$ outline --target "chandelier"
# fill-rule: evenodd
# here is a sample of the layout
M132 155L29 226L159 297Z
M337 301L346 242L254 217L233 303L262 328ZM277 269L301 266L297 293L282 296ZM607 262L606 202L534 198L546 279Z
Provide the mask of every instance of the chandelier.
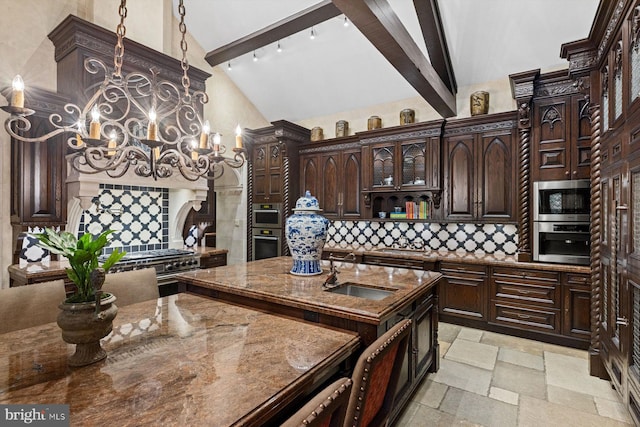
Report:
M84 70L102 80L83 108L70 102L63 107L67 118L53 112L48 118L52 131L36 137L24 136L32 127L28 117L36 112L24 107L24 83L19 75L14 78L9 106L0 107L11 115L5 122L5 128L12 138L25 142L44 142L60 134L68 135L66 140L68 161L77 172L91 174L103 172L114 178L121 177L131 169L140 177L169 178L177 169L186 180L195 181L201 178L215 179L224 173L222 163L236 169L242 167L246 159L246 150L243 146L240 125L236 129L235 146L228 155L219 133L212 133L208 121L203 120L201 112L208 101L208 95L202 91L190 91L188 68L184 0L179 1L181 45L182 54L181 67L183 71L181 88L172 82L159 79L157 71L152 68L149 74L138 72L122 73L124 50L123 40L126 33L124 21L127 14L126 0L121 0L119 10L120 22L116 28L117 42L115 47L113 72L98 58L87 58L84 62Z

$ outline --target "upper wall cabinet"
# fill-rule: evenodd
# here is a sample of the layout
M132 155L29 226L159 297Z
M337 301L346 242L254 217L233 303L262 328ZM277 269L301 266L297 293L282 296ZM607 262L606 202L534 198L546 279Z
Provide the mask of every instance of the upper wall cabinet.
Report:
M441 160L441 138L444 120L433 121L362 132L358 134L362 146L363 180L362 190L366 207L375 211L389 210L391 205L404 206L403 202L429 199L432 205L438 208L440 204L442 185Z
M324 216L330 219L342 218L353 219L360 218L362 213L361 187L362 183L361 174L361 148L356 136L352 136L319 143L314 143L300 149L300 167L301 191L310 191L318 200Z
M590 161L591 149L590 145L591 133L590 117L587 102L584 95L579 92L565 70L541 75L539 80L535 82L535 92L533 101L532 142L532 152L531 175L533 181L561 180L570 179L588 179L590 172Z
M445 129L444 140L445 219L457 221L479 220L484 221L515 221L516 179L515 168L517 155L515 142L516 120L516 111L447 121Z
M249 177L248 194L251 198L250 203L283 203L283 211L287 216L299 196L299 181L298 145L309 141L310 130L283 120L272 122L272 126L246 131L246 140L249 153Z

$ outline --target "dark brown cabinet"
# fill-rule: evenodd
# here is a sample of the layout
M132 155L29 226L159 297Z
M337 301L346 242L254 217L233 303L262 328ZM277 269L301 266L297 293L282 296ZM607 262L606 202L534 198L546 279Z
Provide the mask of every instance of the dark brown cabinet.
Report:
M441 169L441 138L444 120L438 120L427 122L357 133L362 146L363 182L362 190L368 217L373 216L377 217L378 212L391 212L396 205L404 210L406 202L428 201L433 208L438 209L440 204L442 186Z
M591 301L590 276L583 274L567 273L562 285L563 301L563 334L587 340L590 339L591 331L591 321L590 317Z
M533 114L532 129L533 135L531 171L533 181L561 180L570 179L589 179L590 171L591 139L591 127L589 109L589 105L584 95L579 93L565 71L560 71L541 75L537 83L538 87L537 94L533 101Z
M448 315L456 317L487 321L488 299L488 273L486 267L482 265L474 265L445 262L440 263L440 271L446 279L441 285L440 292L440 303L441 317L446 320Z
M252 147L251 152L251 158L253 169L253 203L277 203L282 201L283 190L282 186L283 182L282 177L283 173L282 168L284 152L282 145L278 142L257 145Z
M444 138L445 219L456 221L516 221L515 201L516 197L516 161L517 153L515 147L516 112L511 112L449 121L445 127Z
M360 218L362 205L361 198L361 149L356 138L342 138L331 143L326 142L321 145L313 145L300 150L300 165L301 191L309 191L317 198L325 216L330 219L355 219Z

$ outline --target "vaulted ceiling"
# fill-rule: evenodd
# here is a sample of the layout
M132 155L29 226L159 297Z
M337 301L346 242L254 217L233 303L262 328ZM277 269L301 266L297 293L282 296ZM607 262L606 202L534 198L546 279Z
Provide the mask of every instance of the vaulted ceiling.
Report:
M553 69L567 65L559 56L560 44L587 37L598 5L597 0L190 0L185 2L187 29L206 50L209 63L220 66L269 121L283 119L294 121L317 117L418 96L424 97L443 117L455 115L455 88L506 78L509 74L536 68ZM174 0L174 14L177 14L177 0Z

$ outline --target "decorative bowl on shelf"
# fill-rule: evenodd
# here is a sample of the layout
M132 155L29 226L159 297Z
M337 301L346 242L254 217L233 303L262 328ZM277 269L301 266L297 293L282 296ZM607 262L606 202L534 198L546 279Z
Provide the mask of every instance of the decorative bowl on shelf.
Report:
M393 183L393 177L391 175L388 177L383 179L384 186L385 185L392 185Z
M425 184L425 180L419 179L417 179L413 181L413 184L416 185L423 185Z

